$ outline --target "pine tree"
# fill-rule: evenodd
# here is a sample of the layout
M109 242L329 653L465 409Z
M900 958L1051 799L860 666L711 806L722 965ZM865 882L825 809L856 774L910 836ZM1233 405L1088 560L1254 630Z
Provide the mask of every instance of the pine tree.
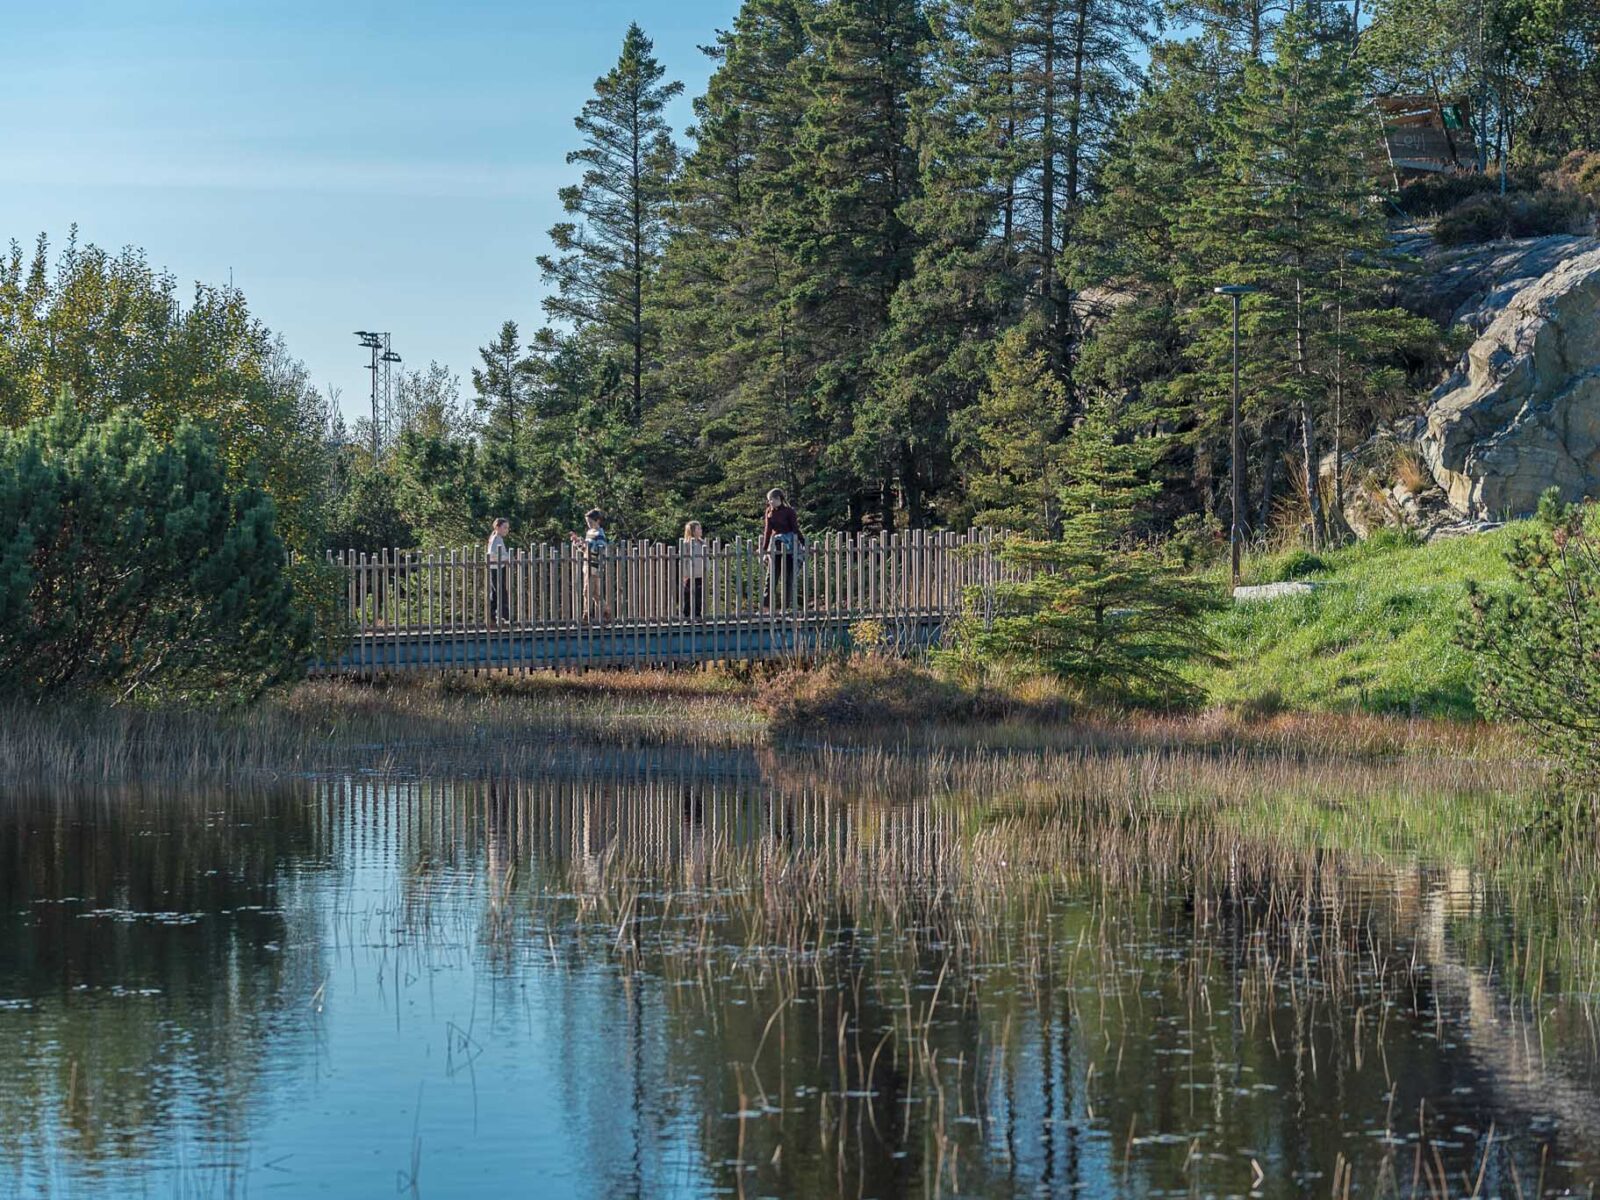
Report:
M1266 56L1279 17L1294 8L1293 0L1178 0L1170 6L1174 16L1180 21L1191 23L1225 44L1232 53L1250 61L1260 61Z
M800 68L812 44L813 0L746 0L732 26L706 51L717 64L704 95L695 101L695 122L688 132L694 146L674 187L674 225L651 301L663 332L662 400L650 430L658 452L671 457L679 495L668 500L713 528L735 529L759 515L759 496L776 483L804 501L817 451L805 417L805 383L791 346L793 318L786 292L795 270L781 243L781 219L804 97L800 87Z
M1016 326L1000 339L992 370L971 421L972 466L968 476L968 493L974 509L973 522L1041 539L1056 534L1059 515L1057 438L1067 412L1067 389L1051 371L1047 352L1034 346L1027 326Z
M1456 641L1477 659L1476 699L1485 717L1519 721L1555 761L1566 782L1593 791L1600 788L1600 504L1564 505L1554 487L1541 498L1537 521L1515 531L1506 554L1514 587L1487 591L1469 584L1469 608L1456 632Z
M1052 362L1066 379L1076 334L1071 299L1057 261L1074 243L1083 211L1094 195L1098 172L1116 123L1140 74L1137 58L1161 12L1156 0L978 0L971 8L972 55L987 66L979 109L998 133L997 177L1004 182L1003 224L1013 258L1030 279L1033 308L1042 315L1051 340Z
M1167 705L1187 704L1197 698L1196 689L1177 670L1181 664L1214 655L1215 648L1199 619L1220 602L1212 587L1179 574L1157 549L1141 539L1142 526L1159 486L1154 465L1166 447L1162 438L1129 438L1109 398L1094 399L1066 442L1061 458L1061 533L1053 540L1012 539L1001 548L1002 562L1023 574L1023 581L997 584L979 600L961 643L981 660L1020 663L1075 683L1091 696Z
M1197 384L1196 365L1188 361L1185 311L1194 304L1212 304L1210 266L1197 266L1195 243L1185 226L1192 205L1214 192L1219 181L1222 129L1216 113L1231 109L1244 64L1226 44L1213 36L1153 46L1144 93L1119 126L1115 149L1102 171L1099 200L1086 216L1070 263L1076 288L1105 298L1101 304L1083 303L1091 330L1081 349L1076 375L1079 386L1115 393L1154 426L1181 434L1180 444L1161 462L1169 484L1160 500L1162 507L1212 512L1220 478L1226 478L1227 430ZM1256 406L1246 403L1247 429L1257 433Z
M910 277L898 288L891 304L890 327L875 353L875 386L884 421L910 433L903 441L898 481L912 525L963 520L970 514L961 494L957 442L984 386L997 335L1021 316L1030 281L1015 251L1013 224L1014 182L1000 172L1008 131L1005 113L993 111L989 91L994 59L980 51L971 32L971 5L951 5L933 9L935 39L924 86L913 97L913 138L921 168L920 190L903 209L918 246Z
M126 411L95 420L63 400L52 414L0 435L0 690L9 695L204 702L253 699L269 686L302 676L312 637L311 617L295 590L271 500L255 488L230 484L217 437L197 423L181 420L168 435L158 437Z
M1271 60L1247 64L1239 94L1231 107L1217 188L1191 199L1184 223L1194 249L1189 286L1198 300L1204 286L1217 281L1253 285L1263 293L1247 302L1251 391L1291 421L1298 454L1299 497L1313 544L1323 543L1329 531L1320 489L1320 428L1330 401L1329 367L1320 351L1341 308L1338 282L1357 271L1367 279L1369 296L1386 277L1384 227L1373 200L1363 152L1371 129L1346 24L1315 9L1289 14L1274 34ZM1228 351L1223 305L1196 305L1189 327L1220 386ZM1267 437L1269 464L1275 438ZM1225 390L1216 386L1219 410Z
M519 534L542 516L533 498L531 461L525 443L531 440L536 415L532 410L533 365L521 344L520 331L515 321L505 320L496 338L479 350L482 366L473 368L472 377L483 445L480 466L483 488L490 508L496 515L506 517Z
M908 431L898 425L875 385L874 346L888 328L892 298L911 273L916 245L904 208L919 188L919 168L911 137L911 100L921 83L929 31L918 0L835 0L820 10L813 25L817 44L802 73L807 98L779 217L783 250L796 267L786 290L794 320L784 331L783 367L807 380L809 412L804 422L818 431L811 451L818 462L812 511L824 521L858 526L870 507L886 529L894 526L895 481L907 450Z
M677 155L662 111L682 90L681 83L664 83L665 69L653 56L653 45L636 23L626 33L617 66L595 83L595 92L575 122L585 145L567 155L568 163L586 166L581 182L560 190L564 210L582 220L557 224L549 232L557 254L538 258L544 277L556 290L543 301L548 315L594 337L618 357L625 407L635 422L646 411L645 382L648 365L656 346L656 331L646 311L646 292L661 252Z

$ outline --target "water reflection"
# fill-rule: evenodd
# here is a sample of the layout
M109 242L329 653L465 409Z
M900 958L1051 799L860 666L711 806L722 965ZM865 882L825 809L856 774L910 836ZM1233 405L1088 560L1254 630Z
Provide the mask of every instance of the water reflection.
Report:
M1409 797L1405 811L1455 812L1497 850L1493 859L1442 833L1379 857L1371 833L1393 779L1351 771L1340 799L1323 773L1279 771L1253 792L1135 760L1036 765L831 755L714 755L665 748L616 754L568 751L538 780L407 781L343 778L215 795L22 796L0 804L0 1195L186 1194L665 1195L1552 1194L1600 1175L1600 1092L1592 1024L1594 877L1564 848L1494 824L1484 796Z

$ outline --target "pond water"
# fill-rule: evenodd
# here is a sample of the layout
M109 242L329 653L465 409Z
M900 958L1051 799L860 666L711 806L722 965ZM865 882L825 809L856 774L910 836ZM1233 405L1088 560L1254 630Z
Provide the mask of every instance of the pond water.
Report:
M330 778L175 796L149 791L0 797L0 1196L530 1196L1499 1195L1587 1193L1600 1172L1596 888L1570 835L1503 817L1506 799L1487 783L1419 797L1413 781L1370 771L1146 759L939 759L852 752L701 753L688 748L555 756L537 779Z

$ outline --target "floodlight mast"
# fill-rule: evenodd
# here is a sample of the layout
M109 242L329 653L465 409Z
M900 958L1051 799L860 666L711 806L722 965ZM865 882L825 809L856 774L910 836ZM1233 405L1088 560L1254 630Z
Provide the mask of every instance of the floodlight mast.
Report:
M359 340L359 345L370 352L370 362L367 368L371 373L371 452L373 463L377 462L381 448L381 438L386 432L385 427L390 395L390 364L401 361L399 356L392 351L390 333L359 330L353 333ZM384 385L384 403L380 412L379 391L378 387L380 364L383 363Z
M1232 588L1239 587L1241 567L1243 488L1240 412L1240 309L1242 298L1259 290L1251 285L1234 284L1213 287L1213 293L1229 297L1232 307L1232 388L1230 434L1231 482L1230 559Z

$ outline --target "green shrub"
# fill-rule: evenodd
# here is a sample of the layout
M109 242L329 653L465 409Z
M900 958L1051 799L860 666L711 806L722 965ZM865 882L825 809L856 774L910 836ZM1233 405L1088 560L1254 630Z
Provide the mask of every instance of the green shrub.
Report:
M1600 504L1565 505L1553 488L1541 500L1537 522L1515 536L1506 554L1515 586L1510 592L1488 593L1474 586L1469 592L1470 609L1458 632L1458 640L1475 658L1474 687L1480 708L1488 715L1524 722L1544 749L1556 757L1569 778L1588 786L1600 785Z
M1397 205L1407 215L1414 218L1434 217L1449 211L1471 197L1498 192L1499 186L1498 177L1480 173L1431 175L1408 182L1401 187L1397 197Z
M1586 231L1593 216L1593 204L1586 196L1573 192L1542 190L1533 193L1487 194L1470 197L1443 214L1436 223L1433 233L1435 241L1444 246L1455 246L1507 238L1518 238Z
M1546 187L1585 196L1591 201L1600 201L1600 151L1578 149L1565 156L1556 168L1544 177L1543 181Z
M1398 550L1413 549L1423 544L1420 535L1411 527L1385 526L1372 531L1370 535L1358 544L1358 551L1369 554L1387 553Z
M1178 517L1163 545L1167 559L1185 571L1212 566L1226 556L1228 548L1227 531L1213 514L1189 513Z
M0 437L0 691L30 695L104 695L119 700L150 697L188 699L245 698L302 671L313 625L295 598L271 500L255 489L230 487L214 437L187 422L159 443L136 418L118 414L94 423L64 404L55 413Z
M1275 558L1263 565L1258 577L1265 583L1287 582L1304 579L1327 570L1327 561L1317 554L1304 549L1295 549Z

